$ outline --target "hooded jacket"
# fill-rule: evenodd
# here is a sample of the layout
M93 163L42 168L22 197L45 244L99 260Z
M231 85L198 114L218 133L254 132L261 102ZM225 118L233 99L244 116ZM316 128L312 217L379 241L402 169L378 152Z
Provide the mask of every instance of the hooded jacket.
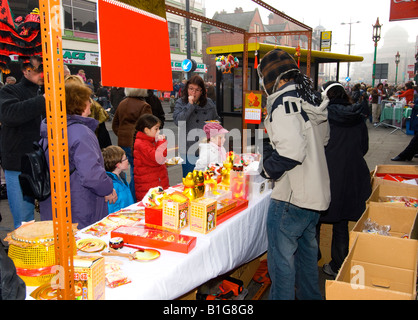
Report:
M147 89L141 89L125 88L126 98L122 100L116 110L112 124L112 129L118 138L118 145L131 148L133 144L133 137L135 130L135 125L138 119L144 114L152 114L152 107L145 101L145 97L147 97Z
M266 175L276 181L271 197L277 200L288 202L299 207L319 211L327 210L330 202L330 184L324 148L328 141L329 133L326 105L314 106L299 97L294 82L290 80L267 98L267 115L264 122L269 138L271 150L270 155L264 155L263 166Z
M107 176L104 166L104 162L97 138L94 131L98 124L98 121L92 118L75 115L67 115L67 128L69 159L69 168L72 173L70 176L71 200L72 223L78 223L78 228L81 229L100 220L108 215L108 206L104 197L112 193L113 189L112 179ZM42 220L52 220L51 197L40 203L40 214ZM48 142L47 125L44 120L41 124L41 139L40 144L45 147ZM49 148L46 151L46 158L49 165Z
M111 172L106 172L108 176L112 179L113 183L113 187L117 194L118 198L115 203L108 203L108 209L109 213L113 213L131 205L134 203L134 200L126 179L123 178Z
M370 176L370 172L364 157L368 150L368 130L361 112L362 108L362 104L350 104L349 102L341 100L332 100L328 106L328 114L330 129L330 138L325 150L328 168L330 176L331 202L329 208L325 214L321 217L319 221L329 223L338 222L344 220L357 221L365 209L365 204L371 193Z
M150 188L161 186L164 190L169 187L169 181L167 169L165 165L165 158L167 155L167 140L155 141L155 138L151 137L140 131L137 131L133 152L134 160L134 174L135 192L137 201L141 201Z

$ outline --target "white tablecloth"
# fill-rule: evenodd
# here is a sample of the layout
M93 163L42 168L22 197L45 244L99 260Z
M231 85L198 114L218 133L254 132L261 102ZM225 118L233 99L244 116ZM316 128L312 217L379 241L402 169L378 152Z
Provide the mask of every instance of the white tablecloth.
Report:
M267 251L267 245L266 222L271 190L267 190L256 199L252 200L247 208L216 227L217 228L208 234L202 234L190 231L189 228L182 230L182 234L196 236L197 240L195 248L187 254L158 249L162 255L154 261L144 262L130 261L126 258L120 257L110 257L123 262L121 269L130 279L131 283L115 288L106 288L105 295L106 299L115 300L141 299L162 300L175 299L187 293L211 279L223 274L252 260ZM83 238L92 238L90 234L83 234L81 229L78 235ZM132 252L136 249L124 247L120 252ZM107 244L111 235L108 234L102 238Z

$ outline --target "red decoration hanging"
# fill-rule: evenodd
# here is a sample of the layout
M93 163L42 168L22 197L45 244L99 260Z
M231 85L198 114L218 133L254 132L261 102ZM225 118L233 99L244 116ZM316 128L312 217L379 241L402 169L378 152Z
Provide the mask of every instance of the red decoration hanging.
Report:
M296 51L295 56L297 57L298 67L299 69L300 67L300 58L301 54L300 51L301 49L299 44L297 48L296 47Z

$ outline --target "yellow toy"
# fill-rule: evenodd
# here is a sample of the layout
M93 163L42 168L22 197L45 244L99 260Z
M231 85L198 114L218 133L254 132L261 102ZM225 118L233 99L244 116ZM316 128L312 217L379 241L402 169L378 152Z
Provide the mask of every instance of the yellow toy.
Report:
M193 175L195 186L196 197L199 198L203 196L204 196L205 191L204 178L203 172L201 171L194 170L193 173Z
M190 200L191 201L196 199L196 195L195 184L193 177L193 173L191 172L190 171L184 179L183 177L183 181L184 189L183 194L187 196Z
M232 169L233 168L234 154L231 150L227 155L227 159L223 162L223 167L221 170L222 180L222 184L229 186L230 184L230 172Z

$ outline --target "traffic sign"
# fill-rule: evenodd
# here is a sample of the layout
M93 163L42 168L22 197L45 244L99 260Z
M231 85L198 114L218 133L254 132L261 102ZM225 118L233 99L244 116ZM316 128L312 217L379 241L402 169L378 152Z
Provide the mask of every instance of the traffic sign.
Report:
M184 61L183 59L181 66L183 71L186 72L194 72L192 71L196 70L197 64L193 59L185 59Z

